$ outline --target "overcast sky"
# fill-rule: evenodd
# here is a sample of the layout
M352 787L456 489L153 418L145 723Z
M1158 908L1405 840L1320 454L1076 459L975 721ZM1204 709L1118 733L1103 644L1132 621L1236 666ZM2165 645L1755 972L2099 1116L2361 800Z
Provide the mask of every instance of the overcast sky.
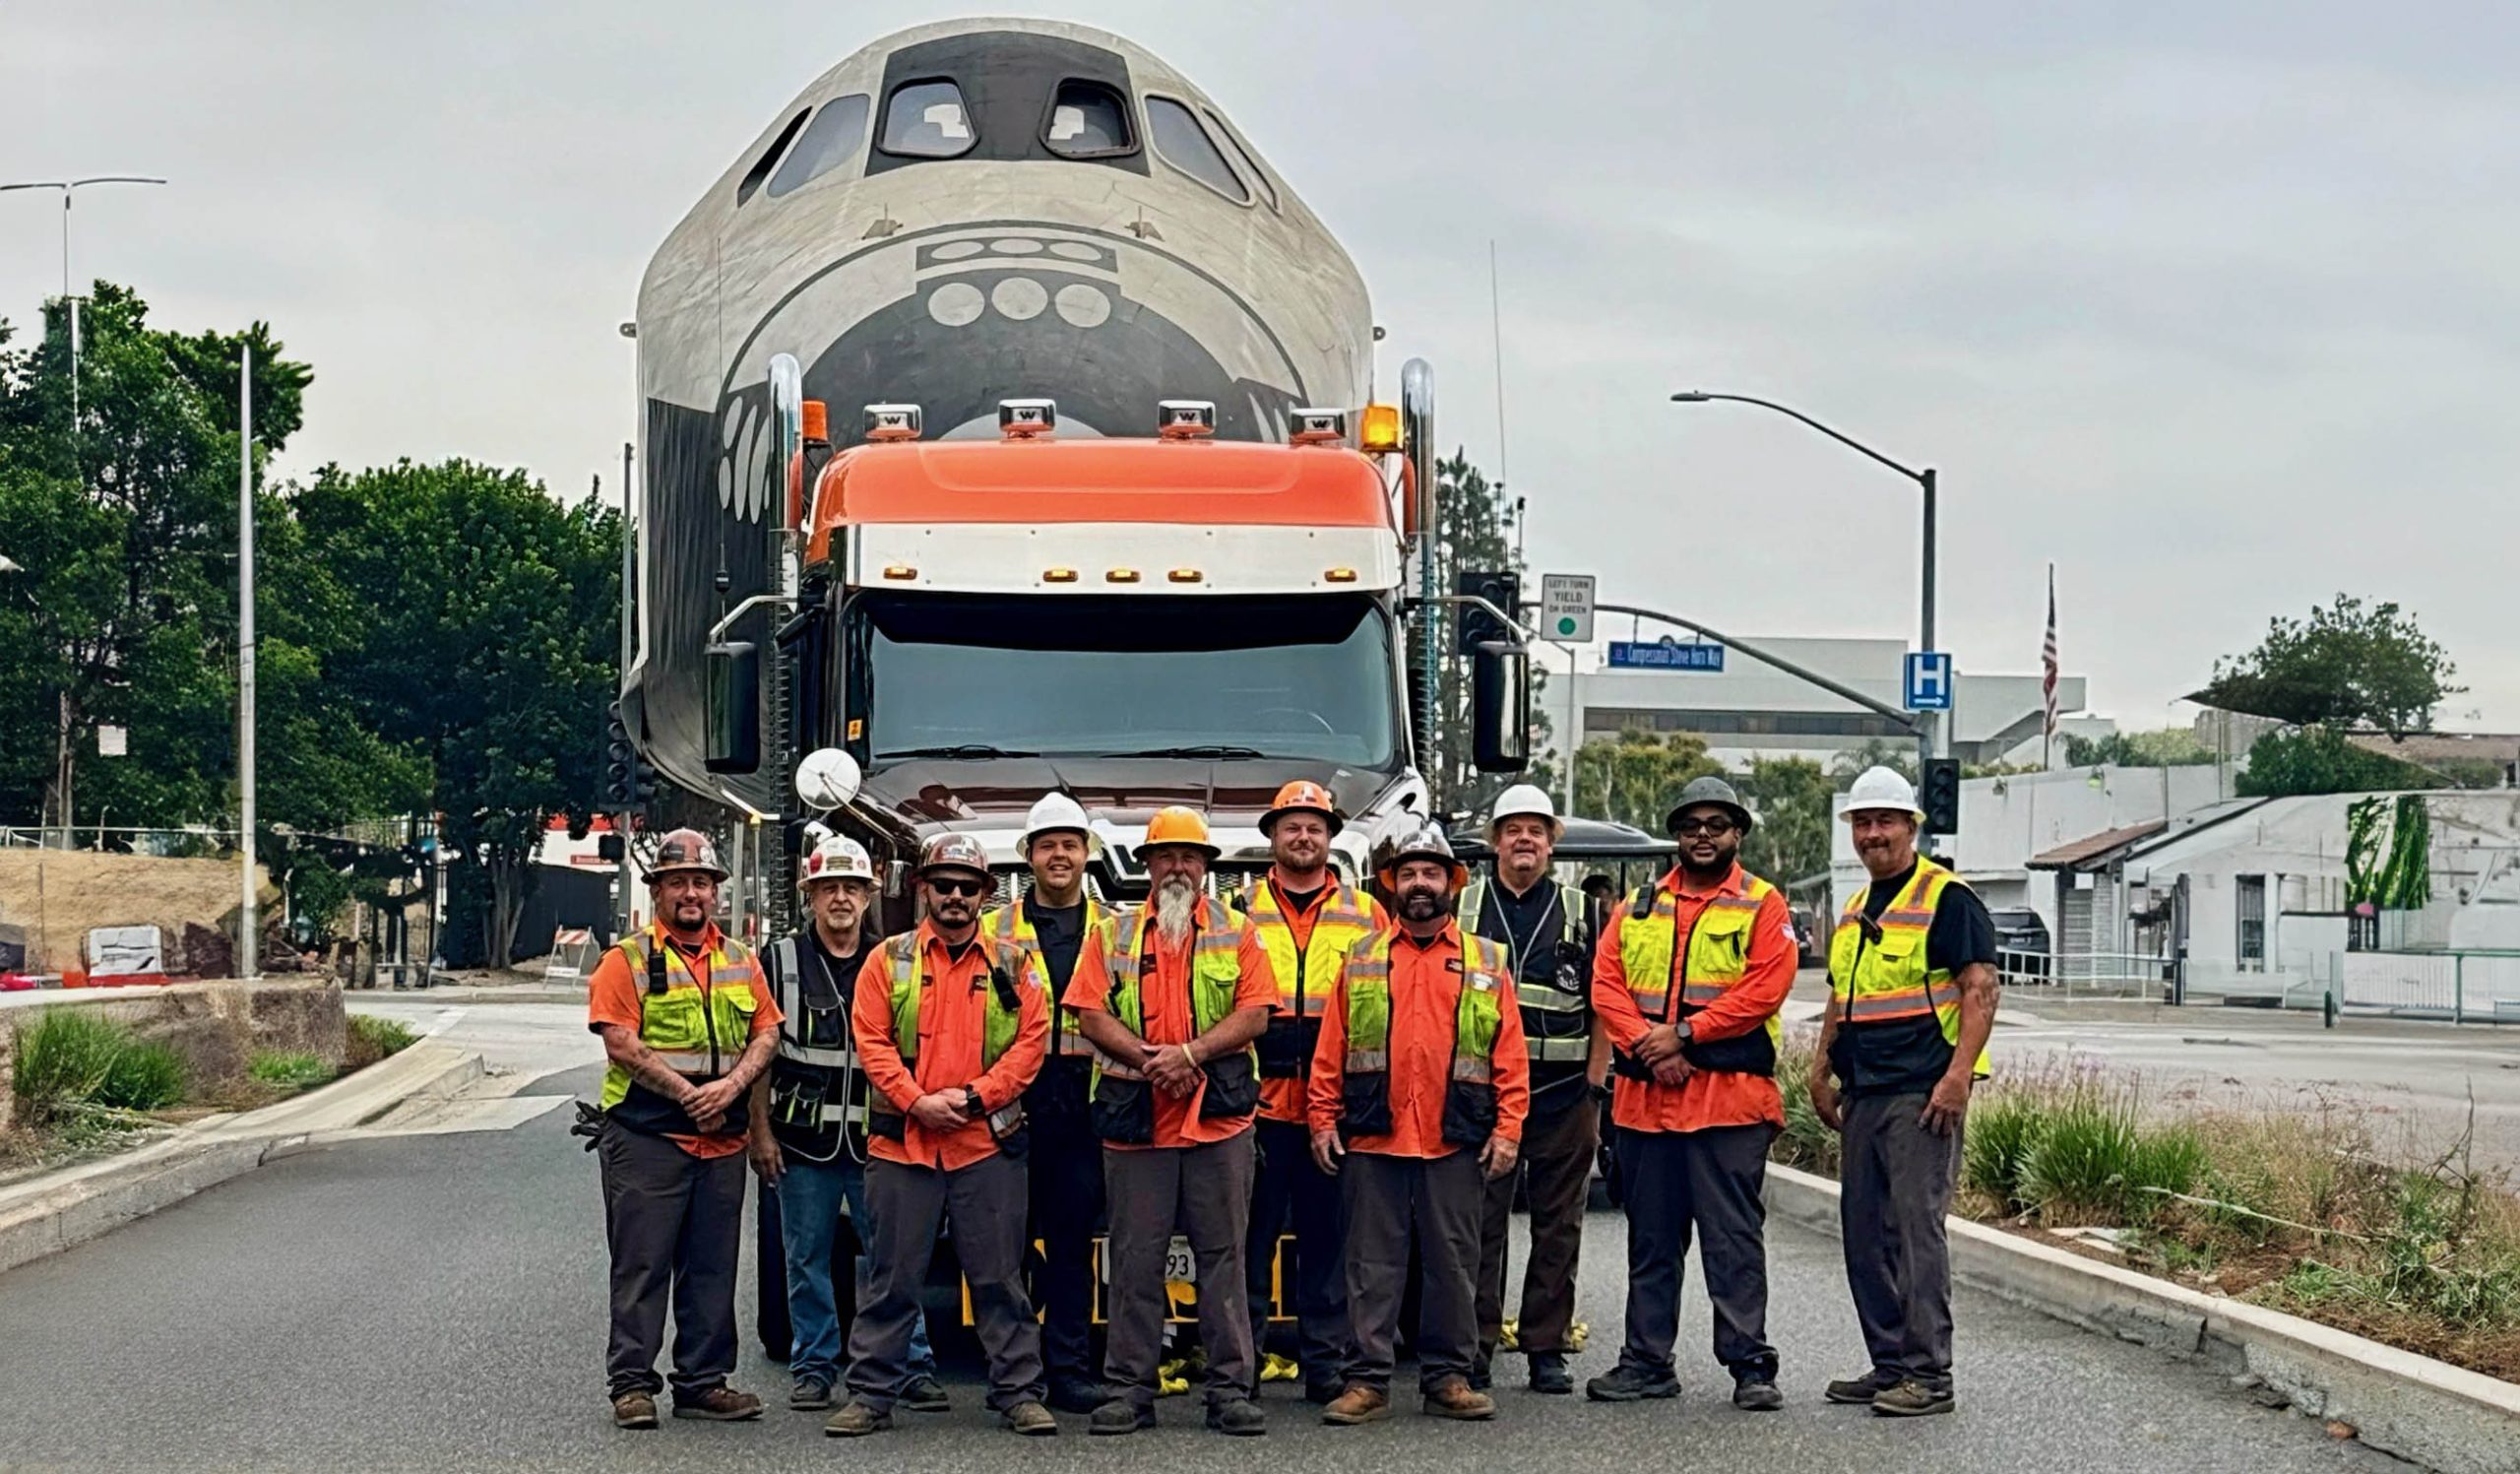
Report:
M2520 621L2510 613L2520 414L2520 8L2498 3L1733 4L1278 3L1265 7L1081 3L1065 14L1142 42L1199 81L1346 242L1390 332L1384 374L1417 352L1437 364L1441 434L1493 469L1500 460L1487 241L1498 243L1510 482L1531 498L1533 567L1600 574L1604 598L1670 608L1745 634L1914 635L1917 501L1911 484L1761 410L1666 404L1670 390L1698 386L1785 400L1943 479L1942 643L1978 672L2037 669L2047 561L2057 563L2066 669L2090 674L2091 706L2138 729L2185 718L2171 702L2283 613L2346 590L2409 605L2462 667L2443 725L2520 728ZM523 466L571 496L599 469L612 495L633 400L631 346L618 337L647 259L672 223L804 83L869 39L958 9L924 4L139 4L10 0L0 24L0 180L114 171L168 175L170 188L87 191L76 208L75 270L136 285L164 325L198 330L265 318L318 376L284 471L455 455ZM0 196L0 315L25 324L61 286L57 207L23 192Z

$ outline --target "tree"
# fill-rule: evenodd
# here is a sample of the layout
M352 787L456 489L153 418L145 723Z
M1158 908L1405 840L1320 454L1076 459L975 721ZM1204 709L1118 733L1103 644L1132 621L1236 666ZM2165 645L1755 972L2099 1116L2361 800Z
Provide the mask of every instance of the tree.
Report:
M1875 766L1889 767L1913 784L1919 779L1914 743L1876 737L1868 738L1858 747L1840 750L1831 760L1829 771L1838 792L1846 792L1862 773Z
M2212 681L2190 698L2219 708L2276 719L2297 726L2337 726L2377 729L2394 738L2430 728L2433 711L2443 699L2466 689L2448 683L2456 669L2440 646L2426 637L2393 601L2366 608L2361 599L2339 593L2331 607L2312 609L2306 621L2275 616L2263 641L2247 654L2217 660Z
M2439 784L2435 776L2397 758L2359 746L2333 728L2309 727L2296 731L2271 733L2258 738L2249 749L2246 765L2236 781L2236 792L2247 797L2275 797L2433 788Z
M1576 751L1574 807L1577 812L1632 825L1656 836L1664 834L1664 821L1680 789L1693 778L1724 774L1723 766L1709 755L1704 739L1693 734L1673 733L1659 737L1640 728L1624 730L1615 740L1589 741ZM1562 771L1551 763L1542 765L1534 780L1556 792L1562 791Z
M2066 736L2066 765L2076 767L2111 765L2164 767L2212 764L2217 756L2187 729L2174 727L2152 732L2112 733L2094 738Z
M1829 865L1836 786L1818 763L1798 758L1754 758L1748 771L1732 780L1756 814L1755 825L1741 847L1740 861L1749 870L1780 886L1826 871Z

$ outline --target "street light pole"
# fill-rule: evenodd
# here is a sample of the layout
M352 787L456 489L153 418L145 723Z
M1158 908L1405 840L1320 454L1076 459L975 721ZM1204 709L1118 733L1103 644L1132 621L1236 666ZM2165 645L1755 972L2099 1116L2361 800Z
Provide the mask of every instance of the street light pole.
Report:
M1916 470L1788 406L1748 396L1701 391L1686 391L1670 396L1674 403L1726 402L1751 405L1786 416L1918 483L1922 493L1920 644L1922 651L1932 652L1935 648L1937 515L1937 471L1931 467ZM1938 747L1947 746L1948 737L1936 712L1917 713L1920 779L1925 762L1936 756Z
M79 362L81 354L78 306L79 299L71 292L71 217L73 198L77 189L90 185L113 183L163 185L166 179L145 176L91 176L72 180L48 181L25 181L0 184L0 192L22 189L55 189L60 191L62 203L62 297L70 338L72 372L71 378L74 430L80 414Z
M240 390L239 678L237 714L240 791L241 907L237 960L239 977L249 980L259 978L258 895L255 873L255 840L257 827L255 684L256 678L255 564L252 449L251 348L242 348Z

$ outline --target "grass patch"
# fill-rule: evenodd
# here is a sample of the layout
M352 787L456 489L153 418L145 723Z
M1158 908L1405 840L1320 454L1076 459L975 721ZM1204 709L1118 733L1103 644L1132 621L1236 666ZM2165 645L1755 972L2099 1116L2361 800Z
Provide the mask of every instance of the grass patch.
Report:
M265 1051L256 1053L250 1060L247 1073L252 1081L286 1091L300 1091L323 1084L334 1078L337 1072L332 1064L321 1056L311 1052Z
M183 1059L171 1047L158 1042L127 1040L92 1099L98 1105L134 1112L161 1111L183 1102L189 1073Z
M403 1022L371 1015L351 1014L347 1020L347 1038L344 1072L365 1067L392 1056L415 1043L418 1036Z
M139 1040L121 1025L82 1008L50 1008L17 1036L12 1085L31 1123L43 1125L90 1114L95 1109L137 1113L164 1109L183 1100L187 1072L181 1057L164 1044Z

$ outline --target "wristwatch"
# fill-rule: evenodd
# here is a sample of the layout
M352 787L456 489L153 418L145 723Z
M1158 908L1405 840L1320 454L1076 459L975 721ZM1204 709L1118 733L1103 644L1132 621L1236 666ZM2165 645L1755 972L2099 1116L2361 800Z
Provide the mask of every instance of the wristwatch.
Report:
M963 1110L970 1120L979 1120L983 1114L982 1098L975 1087L966 1085L963 1089L965 1101Z

